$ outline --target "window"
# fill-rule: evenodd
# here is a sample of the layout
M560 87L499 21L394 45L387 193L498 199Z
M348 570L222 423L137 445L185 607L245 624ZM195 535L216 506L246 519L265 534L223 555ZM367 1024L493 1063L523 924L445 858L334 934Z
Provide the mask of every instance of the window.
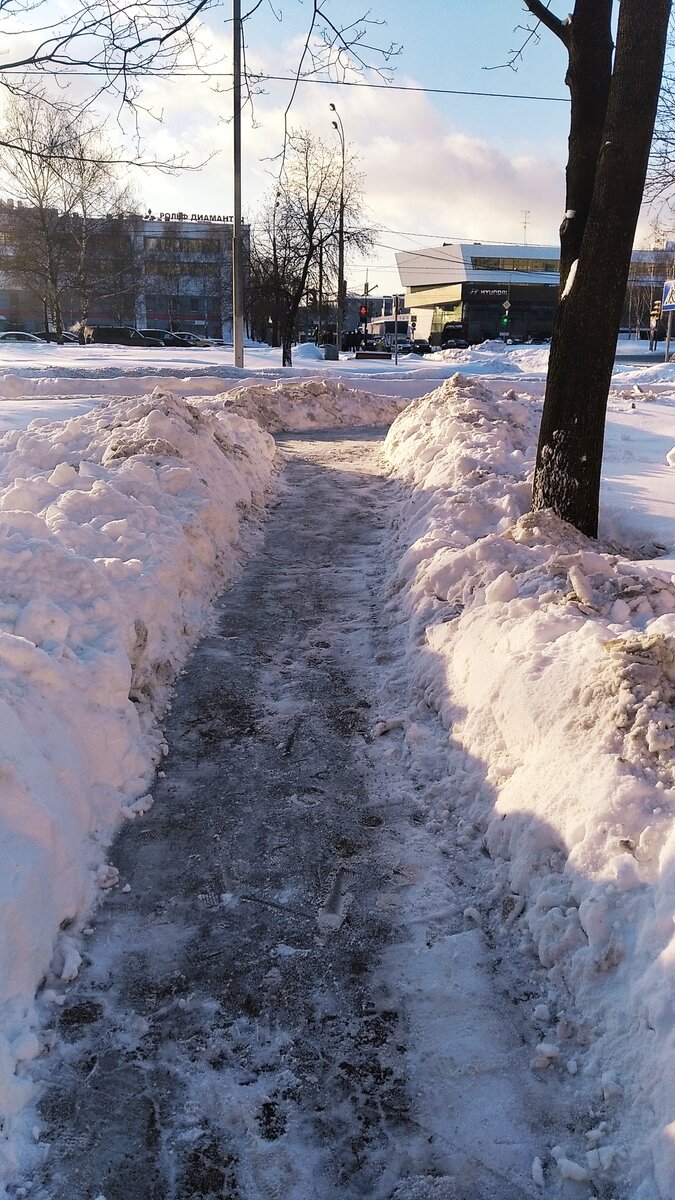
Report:
M471 265L474 270L531 273L560 273L560 259L501 257L491 257L471 256Z

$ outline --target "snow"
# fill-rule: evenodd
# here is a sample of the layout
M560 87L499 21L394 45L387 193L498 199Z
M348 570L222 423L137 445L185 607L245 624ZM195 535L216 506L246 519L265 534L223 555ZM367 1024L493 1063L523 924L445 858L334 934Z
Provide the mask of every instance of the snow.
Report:
M663 541L669 556L634 562L629 547L590 542L549 514L527 512L539 406L511 391L458 375L403 411L388 433L386 452L393 474L409 488L397 537L400 560L394 586L403 595L411 626L407 670L474 767L477 788L466 791L462 816L481 830L498 879L522 907L518 920L537 950L558 1009L573 1010L564 1052L583 1077L592 1105L604 1105L614 1128L623 1167L637 1197L673 1196L675 1183L667 1116L672 1109L675 1048L672 1040L674 865L673 802L675 798L675 577L672 573L673 527L656 509L661 485L641 476L645 514L651 509L651 526L624 510L623 532ZM558 1146L550 1150L564 1179L584 1181L591 1170ZM548 1036L536 1046L535 1069L559 1062L562 1048ZM662 400L661 442L669 445L675 399ZM618 470L612 461L611 534L617 531ZM624 501L636 483L632 473L623 484ZM654 447L656 425L649 412Z
M25 1108L33 1093L28 1064L46 1047L34 1000L43 980L59 994L76 976L95 895L120 883L107 851L120 822L140 820L152 803L151 779L165 749L160 722L174 678L208 619L210 601L235 573L261 519L276 465L271 430L391 423L384 450L394 489L390 585L409 622L404 672L442 722L442 771L435 802L439 823L453 795L468 833L484 843L485 894L504 901L504 924L536 951L546 985L532 1001L532 1066L538 1078L572 1077L590 1117L585 1139L559 1128L527 1169L542 1195L552 1171L575 1187L617 1172L632 1200L672 1200L675 1190L673 997L675 993L675 507L671 477L675 455L675 365L657 362L632 341L641 362L618 362L609 406L599 542L591 542L547 513L529 514L529 491L549 348L492 344L393 363L319 363L312 347L295 355L298 366L283 372L273 351L247 349L247 367L237 372L227 351L168 353L53 346L0 351L0 633L0 1117L0 1193L26 1151ZM417 1036L429 1072L461 1072L482 1115L510 1100L506 1075L495 1097L472 1068L476 1058L499 1070L507 1051L480 982L485 911L473 905L465 909L466 932L454 936L452 962L430 947L411 964L402 986L412 994L426 987ZM394 731L424 754L424 734L405 715L383 713L375 733ZM466 1021L467 1008L484 1010L490 1043L478 1045ZM325 912L326 922L342 920L347 893ZM442 1138L443 1116L431 1106L428 1119ZM452 963L470 992L457 992ZM448 1013L458 1039L447 1042Z

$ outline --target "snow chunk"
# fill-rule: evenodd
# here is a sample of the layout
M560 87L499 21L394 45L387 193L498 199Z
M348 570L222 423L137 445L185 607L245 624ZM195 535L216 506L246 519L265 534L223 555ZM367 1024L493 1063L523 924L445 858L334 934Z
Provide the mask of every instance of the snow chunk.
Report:
M560 299L563 300L568 297L572 290L575 279L578 266L578 260L575 260L572 264L563 290Z
M590 1177L590 1171L586 1168L565 1156L561 1147L556 1146L552 1148L551 1153L556 1162L559 1171L562 1177L571 1181L580 1182L586 1182Z
M485 587L485 597L486 603L507 602L514 598L518 593L518 589L517 582L509 572L505 571Z

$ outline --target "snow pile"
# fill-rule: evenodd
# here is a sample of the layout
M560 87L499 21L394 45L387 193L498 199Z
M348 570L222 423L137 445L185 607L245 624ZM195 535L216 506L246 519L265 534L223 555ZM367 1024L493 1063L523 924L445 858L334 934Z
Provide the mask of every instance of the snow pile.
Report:
M99 888L115 886L117 872L105 862L105 848L124 816L131 819L149 807L148 781L163 748L155 720L169 685L199 631L207 605L235 568L242 515L259 510L275 454L272 438L239 415L204 411L157 389L149 397L113 400L61 424L35 420L26 432L12 431L0 439L0 776L0 1179L11 1166L12 1121L30 1091L19 1064L41 1052L41 1039L32 1031L34 991L46 976L67 981L76 976L80 958L72 935Z
M312 342L297 345L293 350L293 360L308 361L314 362L317 361L325 362L325 357L324 350Z
M544 971L533 1067L543 1071L576 1073L590 1112L587 1145L552 1146L546 1168L568 1179L600 1181L613 1168L629 1181L633 1200L671 1199L675 1193L675 974L675 823L675 578L590 541L548 513L528 513L539 407L457 375L400 414L384 446L393 473L409 487L398 524L399 562L391 589L403 592L411 620L407 669L421 698L438 711L449 735L442 787L437 788L440 823L453 810L463 837L482 839L486 853L486 897L481 919L502 940L514 935L532 941Z
M389 425L405 405L407 400L380 396L348 387L336 379L313 378L305 381L280 381L274 384L256 383L232 390L218 399L227 404L228 411L235 411L258 422L265 429L271 431L315 429L343 426Z
M548 367L549 345L509 345L499 340L493 340L462 349L451 349L437 352L434 357L434 361L438 360L448 365L454 364L470 370L472 375L523 376L545 378Z

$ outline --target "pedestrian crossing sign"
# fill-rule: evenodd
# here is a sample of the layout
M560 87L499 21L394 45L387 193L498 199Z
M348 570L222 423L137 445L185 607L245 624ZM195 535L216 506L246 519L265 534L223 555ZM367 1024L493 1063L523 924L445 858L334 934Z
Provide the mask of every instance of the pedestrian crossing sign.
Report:
M663 288L663 292L662 311L675 311L675 280L665 280Z

